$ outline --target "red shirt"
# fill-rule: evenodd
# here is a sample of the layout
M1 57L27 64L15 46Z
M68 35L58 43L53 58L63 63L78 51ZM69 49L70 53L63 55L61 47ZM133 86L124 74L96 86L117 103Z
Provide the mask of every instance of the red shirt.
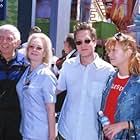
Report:
M118 98L124 88L124 87L126 84L129 78L130 77L121 78L117 76L116 77L113 82L108 96L107 97L105 108L104 113L109 119L112 124L113 122L114 124L115 120L114 116L116 111L117 106Z

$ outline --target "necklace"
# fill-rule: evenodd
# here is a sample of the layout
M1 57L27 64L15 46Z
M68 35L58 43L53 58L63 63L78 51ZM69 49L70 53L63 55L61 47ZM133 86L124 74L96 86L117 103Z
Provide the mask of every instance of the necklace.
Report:
M31 81L30 79L32 71L31 72L31 68L29 68L27 72L27 74L25 80L25 84L23 85L28 86L29 86Z
M26 77L25 82L24 86L25 84L25 86L29 86L31 81L30 80L28 77Z
M36 76L38 71L44 67L44 64L42 64L40 65L34 69L31 69L31 67L28 68L25 75L25 80L24 84L25 86L29 86L31 84L31 80L32 82L33 80Z

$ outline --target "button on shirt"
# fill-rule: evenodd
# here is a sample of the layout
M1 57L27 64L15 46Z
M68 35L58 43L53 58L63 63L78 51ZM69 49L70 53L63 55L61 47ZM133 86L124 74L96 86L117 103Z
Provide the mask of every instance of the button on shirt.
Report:
M31 68L27 68L25 72L21 78L17 85L18 97L19 95L21 109L22 115L20 130L20 131L25 138L37 139L44 140L48 140L48 121L46 107L46 103L55 103L56 101L56 97L55 93L56 87L56 80L57 80L54 75L49 68L48 68L43 64L42 64L32 71L29 76L28 75L29 69Z
M98 140L98 131L97 112L99 111L100 107L101 99L102 95L102 91L105 85L107 79L109 75L114 69L110 64L106 62L101 59L97 55L95 60L90 64L86 66L82 65L80 62L80 57L78 56L74 58L65 61L65 62L62 68L58 82L58 87L57 85L58 90L66 90L67 88L67 93L66 98L64 102L58 123L58 129L60 134L67 140Z

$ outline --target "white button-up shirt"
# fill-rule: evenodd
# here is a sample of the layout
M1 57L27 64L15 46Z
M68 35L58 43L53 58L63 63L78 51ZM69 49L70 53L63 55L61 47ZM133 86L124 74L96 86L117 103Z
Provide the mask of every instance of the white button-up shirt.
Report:
M65 62L62 68L58 82L57 90L67 90L67 95L63 105L62 109L58 123L58 130L61 135L67 140L98 140L98 129L97 112L99 111L101 102L102 92L109 74L114 70L113 66L99 58L98 55L97 55L95 60L90 64L86 66L85 66L80 63L80 57L78 56L74 58L65 61Z

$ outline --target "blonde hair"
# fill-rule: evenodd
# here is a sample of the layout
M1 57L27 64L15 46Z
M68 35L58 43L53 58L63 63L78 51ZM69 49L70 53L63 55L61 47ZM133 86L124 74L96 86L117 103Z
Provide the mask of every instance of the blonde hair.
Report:
M9 24L4 24L6 25L1 25L0 27L0 31L6 31L11 32L16 40L20 40L20 36L21 38L19 30L17 29L18 28L13 25Z
M51 41L49 37L43 33L33 33L33 34L29 36L28 40L27 51L28 51L31 41L37 38L40 38L43 44L44 49L45 53L45 57L43 59L43 63L45 63L49 65L50 66L51 65L52 55L52 45ZM28 59L28 56L27 57Z
M121 45L124 51L127 51L129 48L132 52L132 53L130 58L128 66L129 74L132 75L139 75L140 73L140 53L138 52L137 45L135 39L131 36L127 34L122 33L118 33L113 36L114 37L109 38L105 44L105 48L107 53L109 53L112 48L113 50L114 46L115 48L116 42L119 42Z

